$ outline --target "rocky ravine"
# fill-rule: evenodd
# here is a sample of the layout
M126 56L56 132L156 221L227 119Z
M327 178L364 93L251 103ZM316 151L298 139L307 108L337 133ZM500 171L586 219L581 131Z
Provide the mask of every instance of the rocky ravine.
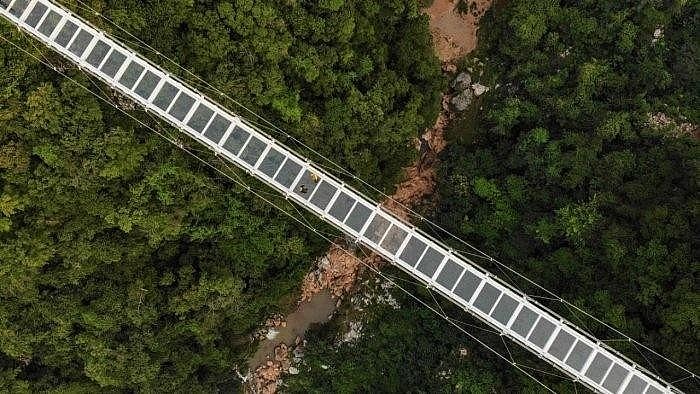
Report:
M326 254L317 261L317 268L305 277L297 309L283 319L274 319L266 325L261 334L264 334L257 351L248 363L249 372L245 376L238 374L245 383L246 390L257 393L275 393L283 375L299 373L291 362L303 356L303 334L310 325L327 321L346 296L351 295L358 278L367 267L379 268L385 262L378 256L373 254L361 259L352 254L354 246L345 244L341 238L337 243L343 247L332 246ZM405 170L405 180L396 186L396 192L382 203L384 207L405 219L409 218L408 207L413 207L429 198L435 190L438 155L446 147L445 129L457 112L466 109L475 97L485 93L489 88L472 82L470 74L460 73L451 85L451 91L442 96L442 108L434 125L423 133L420 139L416 139L414 147L422 153L416 162ZM430 17L430 25L436 52L443 64L443 72L454 77L456 62L476 47L476 35L479 19L491 4L490 0L472 2L471 12L462 15L455 10L456 0L435 0L430 8L424 10Z

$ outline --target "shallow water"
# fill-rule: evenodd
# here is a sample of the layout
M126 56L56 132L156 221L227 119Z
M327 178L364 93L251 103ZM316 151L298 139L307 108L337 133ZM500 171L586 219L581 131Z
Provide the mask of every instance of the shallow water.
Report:
M273 355L274 350L279 344L284 343L289 346L294 344L297 337L303 338L304 334L312 324L327 322L332 314L336 309L337 301L332 298L328 290L322 290L321 292L314 294L308 302L304 302L298 305L297 309L286 317L286 327L274 327L278 334L272 339L265 339L260 343L256 352L249 360L248 365L250 371L265 363L269 357Z

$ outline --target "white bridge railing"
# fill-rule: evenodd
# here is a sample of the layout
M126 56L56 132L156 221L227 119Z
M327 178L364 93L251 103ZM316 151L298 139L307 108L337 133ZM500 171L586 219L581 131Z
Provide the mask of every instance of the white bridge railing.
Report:
M654 374L636 364L484 270L468 259L381 208L380 204L372 201L307 160L253 127L242 118L233 114L119 42L92 26L63 7L49 0L0 0L0 14L57 52L167 121L188 135L362 243L467 311L495 328L503 334L593 390L606 393L651 394L679 391Z

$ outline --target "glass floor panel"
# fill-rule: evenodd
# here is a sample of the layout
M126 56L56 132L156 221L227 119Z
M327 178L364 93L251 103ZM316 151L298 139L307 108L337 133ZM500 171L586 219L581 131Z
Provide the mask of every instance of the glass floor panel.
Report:
M344 193L342 191L341 193L333 204L329 212L330 215L340 221L344 221L349 212L352 208L356 201L356 200Z
M456 263L452 260L448 260L441 271L436 280L438 283L447 289L451 289L454 285L464 269L463 267Z
M337 188L331 184L325 181L322 181L312 198L311 203L324 211L337 191Z
M275 178L275 180L285 188L291 188L292 184L302 169L302 166L294 161L292 159L288 158L279 172Z
M381 247L388 251L392 255L396 254L396 253L407 236L407 232L398 226L392 224L392 226L382 242Z
M84 30L81 30L70 45L69 50L70 52L79 57L81 57L93 38L93 35Z
M258 168L261 172L271 178L272 178L284 161L285 156L273 148L271 148L268 152L266 156L261 163Z
M55 38L54 41L62 47L66 47L78 29L77 25L70 21L67 21L63 26Z
M117 73L126 59L126 55L123 54L117 50L112 50L112 51L105 62L101 67L101 71L111 78L114 78Z
M345 223L356 232L360 232L371 215L371 209L362 203L358 202L348 216Z
M431 247L424 254L416 268L421 272L427 276L432 277L439 267L439 266L444 258L444 255L439 252Z
M214 119L204 133L204 136L211 141L218 144L221 140L230 126L232 122L219 114L217 114Z

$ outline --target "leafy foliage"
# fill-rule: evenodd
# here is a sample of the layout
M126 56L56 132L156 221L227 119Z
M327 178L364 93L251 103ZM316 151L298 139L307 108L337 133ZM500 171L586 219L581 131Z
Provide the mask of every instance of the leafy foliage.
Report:
M698 308L698 142L695 136L681 136L649 125L649 113L661 112L698 125L699 74L697 70L700 9L697 2L541 1L506 1L487 15L488 28L482 31L478 58L486 64L482 82L492 88L482 105L472 144L451 141L441 159L439 221L464 238L499 257L501 261L692 370L698 370L699 313ZM294 392L393 392L397 391L426 392L541 392L545 390L511 366L399 292L393 292L402 307L398 310L376 304L364 312L362 337L354 342L343 342L334 329L319 330L309 343L299 375L289 380ZM508 357L510 351L518 362L543 368L545 364L516 347L499 348L499 335L485 334L481 338ZM530 370L556 392L577 392L577 387L565 380ZM672 380L688 376L647 354L661 374ZM448 314L470 323L477 323L460 311L442 303ZM605 338L620 337L591 323L588 328ZM633 346L622 349L644 366L649 366ZM676 384L689 392L698 390L687 379ZM463 346L469 355L460 360L456 352ZM654 31L661 26L663 36L654 41ZM581 321L563 309L559 311L575 322ZM475 336L482 332L473 326L465 326ZM344 315L334 322L342 331ZM431 301L431 296L423 291L422 298ZM472 68L479 62L466 61Z
M488 54L487 77L502 86L487 98L473 146L451 145L443 158L440 220L470 240L498 252L502 260L542 284L693 370L698 368L697 346L700 317L697 306L698 255L698 142L694 136L679 136L649 124L649 114L664 112L676 118L698 124L697 104L700 75L690 64L697 64L698 42L690 38L700 34L697 22L700 12L696 2L679 2L665 8L657 2L590 2L576 3L544 1L513 1L496 14L479 57ZM660 27L660 37L653 36Z
M249 334L266 315L285 306L312 260L326 245L242 189L235 187L71 82L56 75L7 44L0 45L0 352L0 392L91 392L109 390L157 392L209 392L231 378L233 364L243 362L250 349ZM397 1L380 7L372 2L319 1L315 2L234 1L229 2L137 1L91 2L102 12L246 104L287 123L292 133L368 178L391 181L412 153L403 147L435 113L440 70L430 50L426 24L412 2ZM59 59L3 21L0 34L59 64ZM70 66L67 72L89 87L92 82Z
M100 387L176 388L182 385L203 389L217 380L246 349L240 337L253 328L265 312L277 306L275 294L262 293L269 284L281 292L293 291L309 258L321 245L242 191L218 182L206 171L184 157L181 152L140 129L67 80L52 80L42 67L7 50L7 65L14 71L24 69L14 84L0 131L9 159L2 166L2 217L6 225L0 237L0 273L3 285L0 289L0 365L5 373L14 371L18 383L38 392L56 388L93 391Z
M317 393L334 392L347 393L370 392L387 393L402 392L433 393L538 392L541 387L514 369L444 320L439 318L424 306L394 287L380 286L371 280L361 285L362 296L354 297L355 301L344 307L331 322L311 332L297 376L286 376L285 381L291 393ZM344 335L349 331L348 322L352 322L357 337ZM459 312L452 309L448 301L442 304L456 317ZM389 274L399 274L397 269L389 268ZM372 299L366 306L361 297Z
M394 0L380 3L371 0L353 1L237 1L202 2L186 6L180 1L171 0L148 3L132 0L102 2L105 14L187 68L194 71L254 111L271 115L273 121L322 154L336 161L361 178L388 190L397 182L402 167L414 157L414 150L406 148L417 134L436 117L442 81L438 61L433 54L425 16L419 15L417 1ZM111 25L103 23L105 30L115 30ZM232 103L231 108L244 112ZM155 17L158 23L147 23ZM172 72L184 74L174 67Z

